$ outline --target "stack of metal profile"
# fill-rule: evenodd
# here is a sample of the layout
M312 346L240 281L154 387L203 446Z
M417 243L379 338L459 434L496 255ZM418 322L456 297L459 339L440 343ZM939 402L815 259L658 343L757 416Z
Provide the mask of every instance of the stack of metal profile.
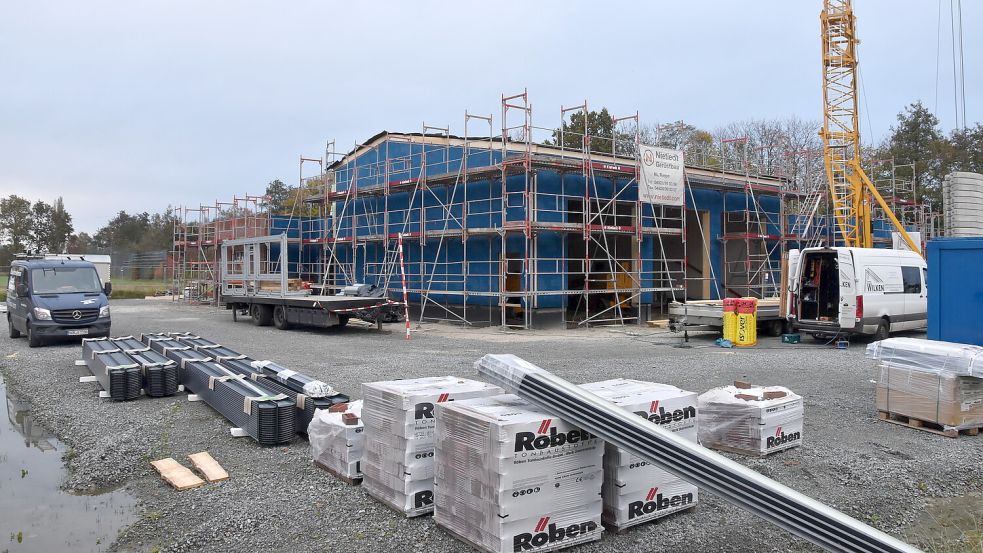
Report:
M289 397L268 388L261 383L213 362L190 361L184 365L184 383L185 387L262 445L270 446L291 441L295 432L295 403Z
M286 395L296 403L296 431L305 435L317 409L327 409L336 404L349 402L350 397L334 390L330 385L306 375L283 367L270 361L257 361L244 356L240 358L217 358L220 364L238 373L259 381L269 388Z
M119 401L131 400L140 397L142 389L142 372L139 364L107 338L83 339L82 350L83 360L89 370L112 399Z
M478 381L449 376L437 377L366 383L362 385L363 404L362 418L365 429L365 449L361 465L364 487L369 494L407 516L425 515L433 512L434 468L433 461L435 433L434 405L450 401L501 394L500 388Z
M490 553L507 553L524 550L552 550L600 539L602 534L602 468L603 444L597 437L548 413L513 395L489 397L444 403L437 405L435 472L435 517L437 524L480 550Z
M153 350L163 355L177 364L179 369L178 374L179 384L185 384L186 365L191 362L205 362L212 361L212 358L206 354L195 351L188 345L184 344L165 334L159 333L154 334L142 334L140 340L147 345Z
M698 500L697 487L618 446L607 443L604 455L604 480L602 491L604 508L602 518L605 525L614 530L620 530L695 507ZM669 385L619 378L600 382L582 384L582 388L599 396L628 411L654 422L664 429L696 444L698 436L697 394Z
M146 344L132 336L111 338L114 345L129 355L135 363L140 365L143 380L142 385L147 396L154 397L161 397L174 395L178 390L179 384L178 364L158 352L154 351Z
M169 335L181 343L186 345L196 352L207 355L216 361L240 359L245 359L246 356L219 344L201 337L187 333L169 333Z

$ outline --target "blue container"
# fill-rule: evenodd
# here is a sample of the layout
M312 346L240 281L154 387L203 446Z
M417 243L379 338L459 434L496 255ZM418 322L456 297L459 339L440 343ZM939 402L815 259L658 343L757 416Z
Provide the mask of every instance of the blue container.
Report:
M979 345L983 345L983 237L935 239L929 242L927 249L928 281L928 339Z

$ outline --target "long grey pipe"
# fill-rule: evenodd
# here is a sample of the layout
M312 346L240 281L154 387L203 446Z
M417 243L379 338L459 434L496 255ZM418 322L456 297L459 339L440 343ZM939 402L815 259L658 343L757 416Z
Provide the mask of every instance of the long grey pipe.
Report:
M655 424L514 355L486 355L474 364L479 373L491 382L527 400L548 412L567 420L683 479L731 502L784 529L829 551L846 552L915 553L919 550L867 525L703 447L678 437Z

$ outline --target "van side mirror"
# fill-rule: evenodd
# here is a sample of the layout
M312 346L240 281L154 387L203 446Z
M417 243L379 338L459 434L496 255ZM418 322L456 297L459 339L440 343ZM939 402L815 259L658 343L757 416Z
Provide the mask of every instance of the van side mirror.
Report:
M104 288L103 289L104 293L107 297L111 295L112 289L112 283L108 282L104 284Z
M29 289L27 285L23 283L19 283L16 288L17 295L21 297L27 297L29 294Z

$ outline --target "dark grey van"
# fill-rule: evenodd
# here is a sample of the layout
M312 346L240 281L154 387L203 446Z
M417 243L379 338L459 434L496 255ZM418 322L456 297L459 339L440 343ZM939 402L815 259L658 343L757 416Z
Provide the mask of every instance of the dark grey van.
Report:
M26 334L31 348L42 345L46 338L73 336L86 337L109 337L111 327L110 310L107 297L111 291L111 283L102 284L93 263L83 261L48 259L15 259L11 265L7 290L7 320L10 338L16 338Z

